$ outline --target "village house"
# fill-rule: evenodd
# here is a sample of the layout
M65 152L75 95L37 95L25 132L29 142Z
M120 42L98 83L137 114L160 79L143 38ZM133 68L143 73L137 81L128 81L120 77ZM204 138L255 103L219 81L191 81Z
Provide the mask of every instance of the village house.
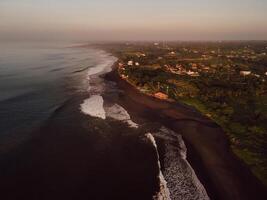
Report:
M154 98L155 97L162 100L167 100L168 99L168 95L165 94L161 92L158 92L154 94Z
M146 55L146 54L139 52L137 52L136 55L138 58L143 57L147 56Z
M187 75L194 77L199 76L199 74L200 73L189 70L187 73Z
M190 65L192 70L197 70L198 69L198 65L195 63L191 63L188 65Z
M205 65L202 69L205 71L209 71L210 69L210 67L206 66Z
M128 63L128 66L133 66L134 61L133 63L133 61L128 61L127 65Z
M245 76L247 76L251 74L251 71L240 71L240 75Z
M129 77L123 74L121 76L122 79L127 79Z

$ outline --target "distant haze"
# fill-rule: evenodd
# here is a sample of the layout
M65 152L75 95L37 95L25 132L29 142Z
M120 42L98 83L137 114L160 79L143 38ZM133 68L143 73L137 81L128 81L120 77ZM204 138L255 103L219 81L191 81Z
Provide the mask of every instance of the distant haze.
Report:
M0 0L0 40L105 40L267 40L267 0L157 0L50 0Z

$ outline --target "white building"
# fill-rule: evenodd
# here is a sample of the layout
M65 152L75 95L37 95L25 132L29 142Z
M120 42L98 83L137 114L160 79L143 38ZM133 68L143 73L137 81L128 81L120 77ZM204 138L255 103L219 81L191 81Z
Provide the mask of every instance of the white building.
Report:
M128 66L133 66L133 63L135 62L131 61L128 61Z
M196 72L190 70L186 73L190 76L199 76L199 74L200 73Z
M240 75L247 76L251 74L251 71L240 71Z

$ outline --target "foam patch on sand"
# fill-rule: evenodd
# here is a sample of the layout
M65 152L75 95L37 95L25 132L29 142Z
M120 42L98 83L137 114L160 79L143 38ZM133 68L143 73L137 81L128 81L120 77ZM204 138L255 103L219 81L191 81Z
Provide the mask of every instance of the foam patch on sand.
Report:
M84 100L84 101L81 105L81 111L84 113L93 117L97 117L99 118L106 119L106 114L103 106L104 102L103 97L99 95L93 95L88 99Z
M155 148L156 149L158 161L159 173L158 178L159 176L159 185L160 189L157 194L153 196L153 199L156 200L171 200L170 196L170 192L167 186L167 182L164 177L161 170L161 166L160 164L158 151L157 146L155 139L151 133L147 133L146 136L151 142Z
M124 108L117 104L114 105L110 107L105 108L106 114L106 116L112 118L116 120L122 121L128 123L130 127L137 128L138 128L138 124L137 124L131 120L131 118L129 114Z

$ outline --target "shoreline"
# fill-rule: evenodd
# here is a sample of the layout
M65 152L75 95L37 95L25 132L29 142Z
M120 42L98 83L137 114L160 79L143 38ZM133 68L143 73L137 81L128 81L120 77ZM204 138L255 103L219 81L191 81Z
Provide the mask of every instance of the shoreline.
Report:
M154 146L147 145L147 141L139 141L139 135L132 132L128 125L119 121L110 119L104 120L86 115L81 111L81 104L90 97L91 93L99 93L103 89L99 83L98 75L102 77L107 70L114 62L106 63L105 56L104 59L97 59L95 66L104 70L91 69L95 74L96 81L92 84L87 85L89 79L84 79L86 86L94 90L90 93L87 88L83 90L82 89L72 94L70 99L60 107L56 109L53 113L37 130L32 132L32 138L27 141L17 148L1 157L0 162L0 185L2 189L1 197L6 200L25 199L47 199L51 200L56 199L114 199L145 200L150 199L157 189L157 176L158 172L157 163L157 159ZM84 70L80 73L84 74Z
M230 148L230 145L224 132L217 124L190 107L173 102L163 101L142 93L137 89L119 76L117 69L117 62L115 62L112 68L113 68L112 72L105 75L106 79L116 82L119 88L125 93L121 95L121 99L131 116L140 114L153 120L159 121L167 127L182 135L188 150L188 161L192 166L200 180L206 189L211 199L266 199L267 195L266 189L262 183L255 177L247 166L238 158L234 155Z

